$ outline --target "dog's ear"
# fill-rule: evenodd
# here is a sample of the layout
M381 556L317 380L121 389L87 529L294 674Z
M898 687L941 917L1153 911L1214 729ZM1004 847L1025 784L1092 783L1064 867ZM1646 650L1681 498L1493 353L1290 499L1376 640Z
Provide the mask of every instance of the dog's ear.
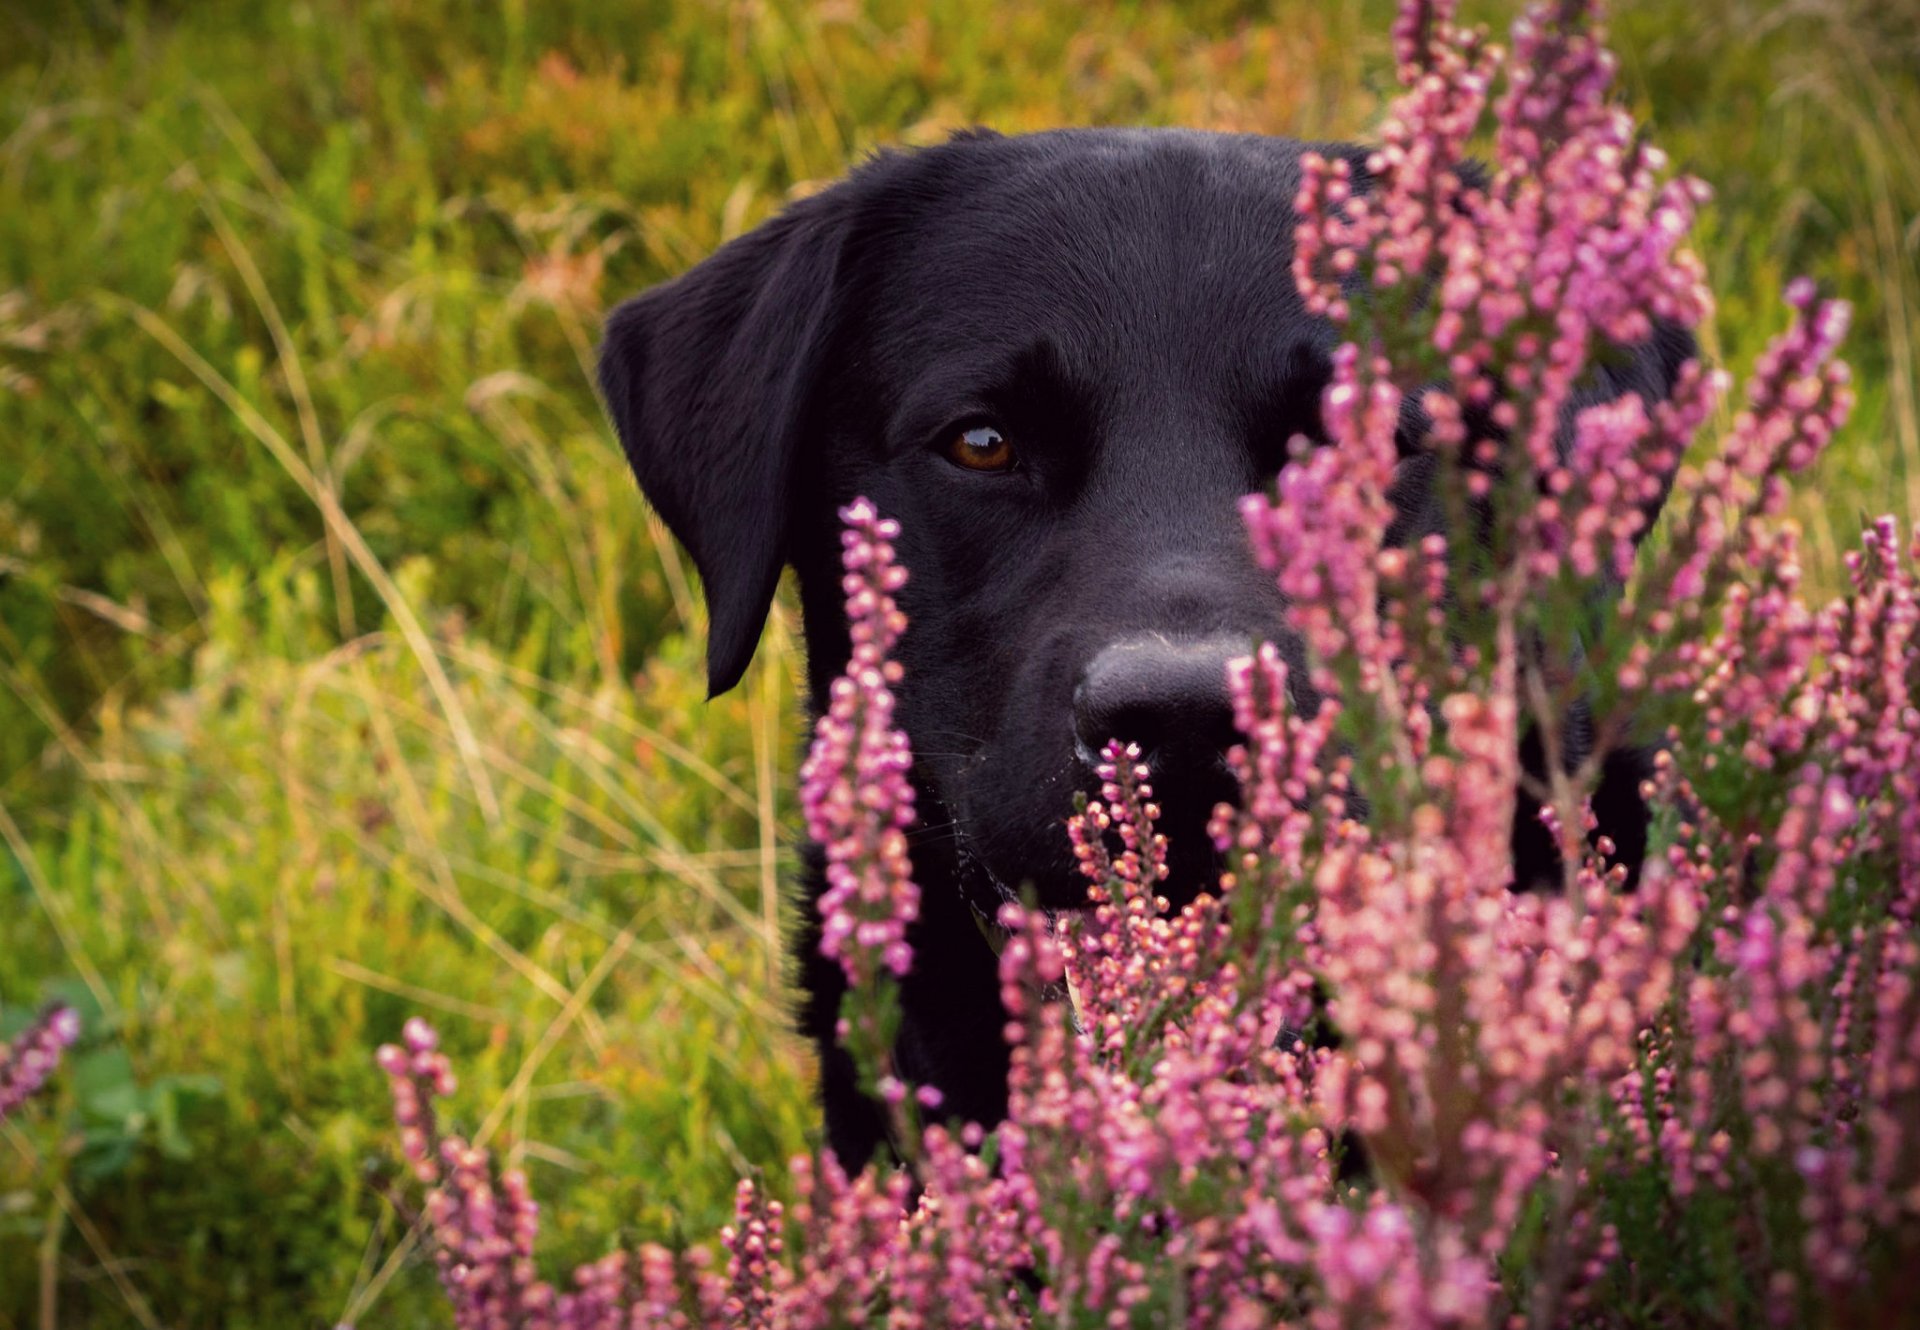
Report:
M731 241L688 272L620 305L609 317L599 360L599 386L643 493L691 555L704 583L710 625L707 656L710 697L737 684L753 654L787 554L789 483L833 314L836 280L852 208L850 187L843 185L802 201L750 233Z

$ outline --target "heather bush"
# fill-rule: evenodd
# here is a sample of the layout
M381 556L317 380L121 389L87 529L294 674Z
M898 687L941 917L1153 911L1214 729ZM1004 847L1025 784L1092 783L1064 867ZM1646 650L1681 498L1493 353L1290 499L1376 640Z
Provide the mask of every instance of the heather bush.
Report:
M1895 1324L1915 1313L1907 1267L1920 1251L1920 535L1877 521L1848 562L1850 586L1825 609L1806 604L1787 495L1850 409L1848 374L1834 356L1847 311L1800 280L1785 291L1793 320L1760 360L1729 426L1707 439L1727 377L1692 363L1660 405L1629 395L1566 420L1572 394L1619 348L1704 320L1710 301L1685 241L1705 187L1677 177L1609 95L1613 66L1590 4L1566 0L1528 11L1502 48L1440 3L1405 3L1393 32L1403 91L1359 182L1346 162L1309 161L1293 243L1299 290L1342 334L1323 408L1328 446L1296 445L1274 488L1243 505L1254 554L1277 578L1311 667L1296 680L1270 646L1232 667L1242 800L1217 810L1211 830L1228 870L1185 909L1169 911L1150 772L1117 743L1106 750L1102 790L1066 828L1088 883L1087 909L1058 916L1009 904L1000 966L1013 1054L1009 1121L949 1124L887 1065L891 995L917 899L904 851L910 751L890 724L899 615L891 523L862 500L844 510L847 608L856 647L802 776L808 827L831 863L822 944L850 978L843 1037L894 1112L900 1161L847 1178L829 1158L795 1160L784 1207L761 1180L742 1181L722 1251L614 1250L559 1291L535 1271L536 1210L524 1179L436 1122L452 1069L423 1024L381 1053L457 1320L476 1326L1494 1325ZM1652 740L1653 847L1633 889L1588 807L1607 754ZM1480 537L1389 545L1392 488L1410 405L1455 530ZM1514 883L1508 829L1524 788L1561 850L1562 881L1531 892ZM1529 726L1543 738L1544 775L1517 759ZM1646 525L1670 487L1674 512L1655 542Z

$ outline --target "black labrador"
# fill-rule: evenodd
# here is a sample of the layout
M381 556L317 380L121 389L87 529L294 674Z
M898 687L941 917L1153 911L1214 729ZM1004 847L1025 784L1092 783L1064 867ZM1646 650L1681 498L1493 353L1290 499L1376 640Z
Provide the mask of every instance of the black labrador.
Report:
M922 900L895 1062L907 1080L939 1088L947 1114L991 1125L1005 1115L1007 1059L993 950L977 922L1025 886L1050 908L1083 900L1063 826L1076 791L1096 789L1092 756L1110 735L1140 743L1156 776L1177 885L1212 881L1208 811L1236 794L1221 755L1233 741L1223 664L1261 638L1276 638L1302 678L1300 646L1279 634L1280 595L1251 559L1235 501L1274 476L1292 435L1314 436L1335 330L1305 313L1288 269L1301 155L1310 145L1364 169L1365 150L1251 135L1100 128L1008 137L973 131L926 151L884 153L610 316L600 363L601 387L640 486L699 567L710 612L710 691L733 687L749 662L783 566L798 572L812 704L818 710L849 652L841 601L837 507L862 493L899 521L907 583L898 716L913 744L920 823L910 839ZM842 1164L856 1168L885 1140L884 1116L862 1094L832 1036L844 980L818 953L813 911L796 940L805 1029L820 1045L827 1136ZM1593 384L1585 399L1665 394L1692 341L1667 329ZM1636 769L1613 769L1598 801L1608 831L1633 861L1645 843ZM1402 540L1441 529L1415 447L1396 496ZM1552 842L1524 809L1514 832L1521 881L1554 874ZM822 885L816 859L805 875L810 901Z

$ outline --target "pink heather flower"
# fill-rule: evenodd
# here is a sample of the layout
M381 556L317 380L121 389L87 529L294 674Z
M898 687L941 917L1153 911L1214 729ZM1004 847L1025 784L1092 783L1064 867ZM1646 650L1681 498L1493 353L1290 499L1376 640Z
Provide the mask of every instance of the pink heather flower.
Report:
M919 890L912 880L905 830L913 821L913 793L908 777L912 759L906 736L892 722L894 700L891 689L902 675L889 653L906 623L892 596L906 582L906 571L894 564L891 540L899 534L897 522L880 518L869 501L857 499L842 511L843 580L853 653L841 677L832 685L828 711L816 723L814 742L801 772L801 796L808 832L826 854L827 888L820 898L823 954L840 962L855 989L872 984L881 970L904 976L912 961L905 930L918 913Z
M1699 636L1699 608L1714 601L1750 565L1744 555L1757 554L1770 537L1753 519L1777 514L1785 503L1786 478L1811 464L1847 417L1853 401L1848 368L1833 357L1849 318L1844 302L1815 300L1810 284L1796 281L1790 289L1796 324L1768 345L1747 388L1748 401L1722 451L1696 475L1682 470L1679 491L1692 499L1671 526L1668 547L1657 565L1644 571L1639 583L1650 590L1665 589L1663 599L1642 601L1631 596L1620 606L1620 618L1646 638ZM1683 405L1666 420L1669 429L1703 413L1705 404Z
M71 1008L57 1004L48 1008L9 1045L0 1044L0 1122L9 1117L28 1099L40 1091L57 1067L64 1052L77 1041L80 1031L79 1017Z
M1702 731L1675 755L1712 780L1721 770L1784 770L1777 805L1755 799L1767 786L1756 780L1724 813L1741 819L1739 836L1718 825L1719 808L1700 807L1693 855L1669 852L1675 867L1698 876L1722 897L1708 966L1694 978L1670 1048L1666 1096L1688 1123L1668 1144L1668 1161L1681 1175L1708 1175L1718 1184L1798 1189L1804 1277L1786 1269L1775 1311L1787 1323L1805 1316L1804 1298L1845 1298L1872 1276L1872 1238L1920 1223L1920 1076L1882 1070L1920 1045L1919 956L1911 929L1916 864L1913 800L1920 669L1915 592L1920 531L1903 554L1890 520L1867 531L1849 594L1816 613L1797 600L1797 548L1790 529L1772 536L1749 518L1741 534L1758 586L1732 588L1720 629L1658 676L1658 687L1702 702ZM1771 866L1757 883L1744 883L1744 856L1723 849L1722 883L1713 882L1713 848L1756 841L1771 848ZM1741 1174L1730 1176L1727 1141L1737 1131L1745 1142ZM1749 439L1779 428L1756 419L1736 427ZM1676 791L1699 807L1696 789Z
M1635 343L1651 335L1654 318L1694 327L1709 309L1698 262L1680 247L1705 189L1694 181L1659 182L1662 158L1636 138L1628 117L1604 103L1613 70L1588 4L1567 3L1530 10L1515 23L1513 55L1502 63L1478 35L1453 26L1450 6L1409 5L1394 32L1409 92L1397 105L1367 166L1374 180L1355 198L1345 163L1309 160L1300 194L1294 271L1308 305L1346 322L1345 285L1353 274L1370 274L1373 286L1409 295L1387 300L1342 353L1324 403L1331 437L1354 456L1317 468L1352 474L1348 484L1281 480L1286 500L1383 490L1392 467L1391 416L1358 433L1346 424L1360 393L1383 393L1383 380L1410 386L1411 361L1438 360L1448 385L1425 393L1432 445L1469 456L1468 492L1483 496L1493 484L1486 466L1497 460L1517 501L1496 507L1496 544L1513 546L1497 596L1524 610L1541 582L1559 576L1564 560L1584 579L1602 566L1619 576L1650 509L1677 467L1685 437L1705 414L1691 385L1656 432L1633 397L1586 414L1564 456L1561 445L1563 409L1599 344ZM1333 612L1301 610L1302 629L1325 663L1338 643L1321 639L1343 609L1360 615L1354 650L1364 661L1371 607L1357 604L1364 589L1351 574L1335 584L1354 593ZM1468 168L1467 143L1486 110L1497 63L1509 80L1494 106L1498 150L1489 179ZM1279 553L1283 587L1293 595L1311 589L1301 542ZM1438 317L1405 320L1405 300L1429 288L1438 294ZM1485 412L1512 443L1469 437L1468 412ZM1355 568L1370 554L1362 530L1360 543L1339 542ZM1408 346L1409 326L1431 325L1429 345Z
M460 1330L691 1330L694 1325L749 1324L746 1320L722 1322L717 1313L728 1305L729 1287L694 1259L679 1260L659 1247L643 1247L636 1253L616 1252L574 1271L572 1292L562 1293L538 1276L533 1258L540 1216L523 1173L499 1170L488 1151L440 1131L432 1101L452 1095L456 1080L431 1026L416 1017L406 1022L402 1045L382 1045L375 1059L389 1078L405 1154L426 1190L423 1207L441 1280ZM740 1241L750 1275L736 1274L736 1284L745 1286L768 1273L758 1254L778 1253L777 1241L768 1243L763 1229L748 1229L750 1241ZM682 1299L688 1295L717 1314L698 1320L687 1317ZM755 1212L754 1224L778 1218L778 1207Z
M771 1327L776 1276L785 1274L778 1261L784 1247L779 1228L783 1211L780 1203L767 1199L751 1180L742 1179L737 1188L735 1223L721 1232L721 1239L729 1254L727 1298L722 1310L728 1324L754 1330Z
M1081 873L1089 880L1089 912L1066 926L1064 957L1083 1026L1098 1048L1115 1052L1148 1030L1142 1019L1163 990L1153 961L1163 954L1168 935L1167 902L1157 889L1166 876L1165 839L1152 829L1157 812L1138 747L1113 741L1104 748L1098 774L1102 781L1102 796L1068 821L1068 832ZM1120 854L1111 855L1106 843L1109 834L1120 842Z

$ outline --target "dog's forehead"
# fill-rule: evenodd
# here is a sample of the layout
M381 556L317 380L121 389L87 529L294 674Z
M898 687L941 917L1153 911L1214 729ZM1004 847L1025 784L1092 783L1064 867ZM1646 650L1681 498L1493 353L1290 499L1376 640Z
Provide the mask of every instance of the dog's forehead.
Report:
M1208 345L1217 364L1241 350L1232 343L1255 341L1256 355L1301 333L1308 323L1290 273L1301 145L1284 139L1170 130L1078 130L999 138L968 138L918 155L875 185L865 205L875 242L868 254L876 298L866 305L878 344L939 352L987 343L1043 339L1058 349L1109 362L1153 347Z

